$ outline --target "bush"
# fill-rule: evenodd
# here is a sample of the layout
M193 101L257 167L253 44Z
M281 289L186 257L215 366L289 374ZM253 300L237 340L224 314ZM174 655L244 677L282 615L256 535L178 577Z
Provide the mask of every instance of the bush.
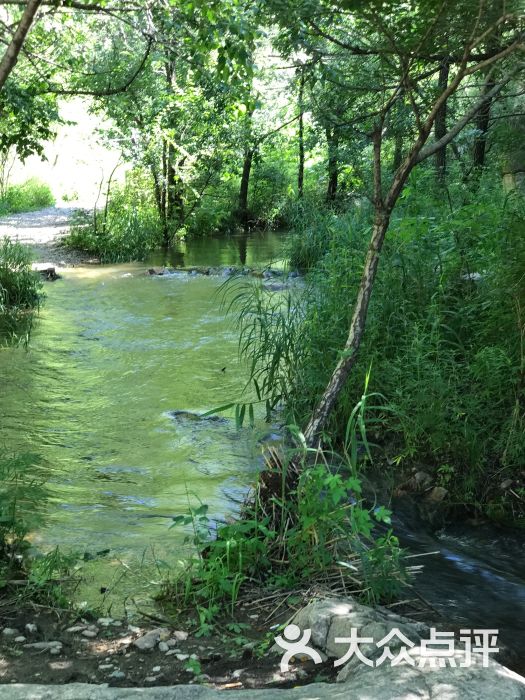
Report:
M21 184L8 186L4 197L0 201L0 213L4 214L26 212L40 209L55 205L55 199L49 186L36 178L31 178Z
M105 210L90 214L86 212L79 214L72 224L69 234L64 239L64 245L72 249L81 250L97 257L103 262L120 262L144 259L150 251L159 246L162 241L162 228L148 176L139 169L127 174L125 184L113 186Z
M29 249L17 242L12 242L8 239L4 239L0 244L0 335L10 338L17 336L27 337L31 327L33 316L33 311L38 308L42 298L41 289L42 285L40 277L31 267L31 255Z

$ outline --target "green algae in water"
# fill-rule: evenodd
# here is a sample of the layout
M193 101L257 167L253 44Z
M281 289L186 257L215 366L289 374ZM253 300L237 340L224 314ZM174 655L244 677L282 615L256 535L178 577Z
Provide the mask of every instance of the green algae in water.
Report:
M44 525L32 535L35 547L44 551L58 545L65 551L107 552L82 568L86 577L75 596L94 605L115 601L99 591L114 587L117 600L129 595L144 601L168 568L184 557L183 536L177 529L169 530L172 516L186 511L188 493L209 505L211 514L220 517L234 510L259 466L258 431L236 431L234 420L198 420L178 411L200 413L238 397L246 379L237 357L238 338L230 318L226 318L216 293L222 279L197 276L158 278L145 276L143 267L125 266L70 270L63 279L47 287L47 300L28 350L11 350L0 354L0 381L4 389L0 410L3 445L11 451L38 451L45 460L50 497L44 505Z

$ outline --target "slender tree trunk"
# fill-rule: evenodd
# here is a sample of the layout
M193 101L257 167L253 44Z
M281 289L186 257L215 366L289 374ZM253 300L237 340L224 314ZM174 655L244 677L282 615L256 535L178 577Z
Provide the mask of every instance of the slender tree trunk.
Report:
M393 171L396 172L400 166L402 162L403 156L403 136L400 132L395 135L395 146L393 164Z
M33 23L36 14L41 4L42 0L29 0L27 3L17 28L8 46L0 63L0 90L2 89L9 76L16 64L21 50L27 35Z
M304 67L300 67L300 72L299 95L298 99L299 117L299 126L298 141L299 151L298 174L298 197L302 199L304 192L304 167L305 159L304 136L304 90L305 82Z
M447 134L447 102L445 101L441 106L436 115L434 130L436 142ZM447 159L446 144L436 152L435 157L436 176L439 184L444 184L446 176ZM441 66L439 71L438 86L441 94L445 91L448 85L449 73L449 66L448 62L444 62Z
M161 165L162 171L161 203L161 211L164 224L165 230L167 226L167 183L168 175L167 148L167 144L166 140L163 140L162 149L162 161Z
M338 135L335 128L332 129L326 128L326 135L328 146L328 181L326 197L327 202L331 202L335 200L337 195L338 185Z
M478 132L475 138L473 148L473 166L475 171L479 174L484 167L485 162L487 139L490 124L491 104L492 100L488 100L483 106L478 113L475 120L476 128ZM494 81L489 81L485 87L485 92L489 92L494 86Z
M249 216L248 202L249 186L254 154L254 148L248 147L245 151L243 165L239 194L238 218L240 222L245 230L248 228Z
M507 153L504 159L502 171L503 181L503 185L506 192L514 192L521 196L525 195L525 120L522 116L509 120L508 126L510 139L507 142Z

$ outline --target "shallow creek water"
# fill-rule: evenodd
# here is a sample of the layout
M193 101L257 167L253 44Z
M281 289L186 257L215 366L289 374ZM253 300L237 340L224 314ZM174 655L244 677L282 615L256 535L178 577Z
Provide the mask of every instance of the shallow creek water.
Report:
M44 521L33 537L35 548L48 549L55 545L91 555L109 548L110 553L87 567L88 580L77 594L92 603L101 601L100 588L113 588L120 599L125 595L142 596L162 573L163 562L172 563L183 555L183 533L170 529L170 516L186 511L189 498L207 503L212 517L231 512L260 464L259 430L236 431L231 419L192 420L190 416L170 414L174 411L203 412L239 397L246 378L237 356L238 337L231 317L226 317L218 291L224 279L200 276L151 277L145 274L148 265L118 265L68 269L60 281L45 286L46 298L28 350L17 349L0 352L0 418L2 446L10 451L39 453L43 457L50 495L44 507ZM282 236L269 234L250 237L241 243L249 264L275 262L282 245ZM199 244L194 256L186 254L186 264L240 264L239 240L223 239L224 250L218 256L216 240L207 255Z
M150 264L207 265L252 265L278 261L283 239L278 233L183 244L168 257L160 252L147 264L88 267L66 271L62 280L46 285L47 298L29 348L0 351L0 442L7 451L33 451L43 456L50 495L44 505L43 522L32 537L36 549L47 550L56 545L90 555L109 549L108 555L84 565L85 581L76 594L79 600L114 605L113 612L129 597L143 607L166 568L185 556L184 533L169 528L172 515L186 511L188 494L208 504L213 518L232 512L260 465L259 439L269 428L237 431L231 419L194 421L187 415L172 415L173 411L201 412L239 397L246 376L237 359L237 334L217 295L222 278L184 275L151 278L144 273ZM515 667L525 669L525 545L521 535L467 527L450 528L436 535L400 510L395 524L404 546L415 552L439 551L439 555L424 557L425 571L418 577L417 588L445 619L456 625L501 628L503 642L516 653Z

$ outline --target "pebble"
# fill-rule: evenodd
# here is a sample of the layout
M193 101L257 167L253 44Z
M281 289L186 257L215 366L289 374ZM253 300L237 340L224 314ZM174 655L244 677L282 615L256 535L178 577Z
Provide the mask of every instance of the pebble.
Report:
M94 630L86 629L88 630L84 630L82 633L83 636L89 638L94 638L97 636L98 632L98 630Z
M114 668L113 664L102 664L98 666L99 670L109 670Z
M16 637L15 636L14 641L17 643L22 643L26 641L26 637L22 635L20 635Z
M207 674L200 674L194 679L199 683L204 683L209 682L211 681L211 677Z
M176 647L178 643L179 642L175 639L171 638L172 639L168 639L167 642L166 642L169 647Z
M161 641L160 643L159 641L158 647L159 651L164 652L168 652L170 648L168 644L165 642Z
M188 637L189 636L187 632L183 631L173 631L172 636L175 640L180 641L186 641Z
M190 658L191 657L187 654L176 654L176 658L180 661L184 661Z
M110 674L109 677L112 678L119 680L126 678L126 674L123 672L117 669Z
M76 625L66 629L67 634L68 633L74 633L81 632L86 629L86 626L84 625Z
M2 633L4 637L16 636L20 635L19 629L7 627L3 629Z
M114 623L113 619L109 617L105 617L107 618L99 618L97 621L98 626L107 627Z
M32 648L42 650L50 650L57 649L62 650L62 643L59 641L43 641L41 642L37 642L26 644L24 644L24 648Z
M152 651L158 642L168 638L169 634L169 630L162 628L158 628L148 632L134 641L133 644L141 651Z
M37 632L38 630L37 625L33 623L28 623L25 625L25 629L28 634L33 634Z
M49 650L50 654L54 655L58 655L61 653L62 649L62 647L55 646Z
M156 676L149 676L145 677L145 682L149 683L153 683L156 682L157 678Z
M156 666L152 668L152 673L157 673L161 671L161 667L160 666Z

